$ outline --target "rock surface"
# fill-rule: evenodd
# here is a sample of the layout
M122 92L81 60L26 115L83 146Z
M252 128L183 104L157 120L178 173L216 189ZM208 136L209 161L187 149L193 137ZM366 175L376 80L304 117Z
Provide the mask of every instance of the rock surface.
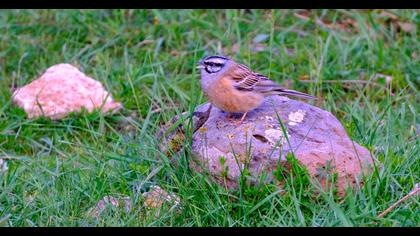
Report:
M55 119L60 119L72 112L79 112L83 108L90 112L96 109L101 109L102 112L115 111L123 107L120 103L114 102L111 95L105 90L100 82L89 77L70 64L58 64L49 68L41 77L22 87L17 89L13 94L13 102L25 110L29 118L33 118L43 116Z
M242 124L233 121L229 121L226 117L227 113L207 103L197 108L196 114L208 114L207 120L199 122L198 127L194 127L193 141L191 150L194 161L190 163L192 168L198 171L203 171L203 167L213 176L216 181L230 188L237 188L242 169L246 164L251 175L251 183L258 183L263 172L265 175L264 183L274 180L273 172L280 164L288 168L286 154L293 152L299 163L307 169L311 177L318 180L325 188L325 172L336 173L337 177L336 185L338 194L343 197L346 186L355 186L360 179L362 172L366 174L372 170L374 158L367 149L352 141L341 124L331 113L305 103L279 96L273 96L266 99L260 107L250 112ZM285 136L277 117L278 114L286 130L287 138ZM178 136L172 134L167 137Z

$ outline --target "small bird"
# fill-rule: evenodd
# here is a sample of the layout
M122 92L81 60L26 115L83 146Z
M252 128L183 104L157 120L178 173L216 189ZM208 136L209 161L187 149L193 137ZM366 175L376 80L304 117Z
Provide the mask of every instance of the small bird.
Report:
M244 113L239 123L242 123L248 112L260 106L266 96L277 95L289 95L309 99L315 99L315 97L307 94L292 90L285 89L265 76L252 71L245 65L238 63L227 57L218 55L213 55L202 58L197 64L197 69L200 69L201 75L201 84L203 92L210 102L212 104L222 110L229 113Z

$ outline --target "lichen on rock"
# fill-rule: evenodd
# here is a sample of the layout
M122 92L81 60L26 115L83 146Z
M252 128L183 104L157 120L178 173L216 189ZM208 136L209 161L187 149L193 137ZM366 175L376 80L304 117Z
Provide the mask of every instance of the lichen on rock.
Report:
M297 124L302 122L305 116L305 114L306 112L300 109L299 108L296 112L292 112L288 115L289 121L289 123L287 123L291 126L297 125Z
M264 132L266 136L265 136L268 141L273 147L275 146L279 147L283 146L290 137L290 136L286 129L286 135L284 135L283 131L279 129L268 129L264 131Z

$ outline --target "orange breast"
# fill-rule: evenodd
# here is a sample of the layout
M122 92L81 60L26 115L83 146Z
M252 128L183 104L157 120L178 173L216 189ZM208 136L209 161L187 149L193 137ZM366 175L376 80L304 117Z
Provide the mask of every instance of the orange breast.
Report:
M210 102L217 107L227 112L235 112L242 113L247 112L256 108L262 103L263 99L263 95L246 91L240 91L236 89L232 86L232 81L226 78L221 78L218 83L214 83L206 93L206 95Z

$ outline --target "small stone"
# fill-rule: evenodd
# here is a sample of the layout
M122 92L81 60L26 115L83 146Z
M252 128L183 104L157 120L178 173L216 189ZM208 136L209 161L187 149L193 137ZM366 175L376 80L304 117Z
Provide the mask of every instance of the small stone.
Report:
M254 44L260 43L266 41L269 37L269 35L267 34L259 34L252 40Z
M41 77L22 87L17 89L13 94L13 102L26 111L28 118L34 118L42 116L48 117L52 119L59 119L63 118L72 112L79 112L84 107L89 113L95 109L99 109L103 112L113 111L114 112L122 108L121 104L113 101L112 96L105 90L100 82L89 77L70 64L58 64L49 68Z
M125 212L128 213L132 210L132 205L131 201L129 197L124 197L121 199L116 198L116 197L109 196L105 196L103 199L98 202L96 206L91 212L93 212L90 214L97 218L99 218L101 214L107 207L108 206L116 207L117 208L121 206L119 205L123 205L125 209Z
M6 160L0 159L0 173L2 172L6 172L8 170L8 166Z
M416 52L414 50L411 55L411 58L415 60L416 60L418 56Z
M149 191L142 194L142 195L145 199L144 204L145 207L158 208L160 208L164 203L165 202L170 202L175 205L178 205L180 202L179 198L173 193L169 193L162 189L161 187L157 186L152 186L150 190Z
M402 31L410 33L414 31L416 29L416 25L411 23L405 22L398 22L398 26L400 27Z
M144 207L148 210L147 213L149 215L151 210L155 210L155 217L159 217L160 211L164 204L169 204L176 208L180 205L180 200L178 196L177 196L173 193L169 193L162 189L161 187L157 186L152 186L149 191L142 194L144 198Z

